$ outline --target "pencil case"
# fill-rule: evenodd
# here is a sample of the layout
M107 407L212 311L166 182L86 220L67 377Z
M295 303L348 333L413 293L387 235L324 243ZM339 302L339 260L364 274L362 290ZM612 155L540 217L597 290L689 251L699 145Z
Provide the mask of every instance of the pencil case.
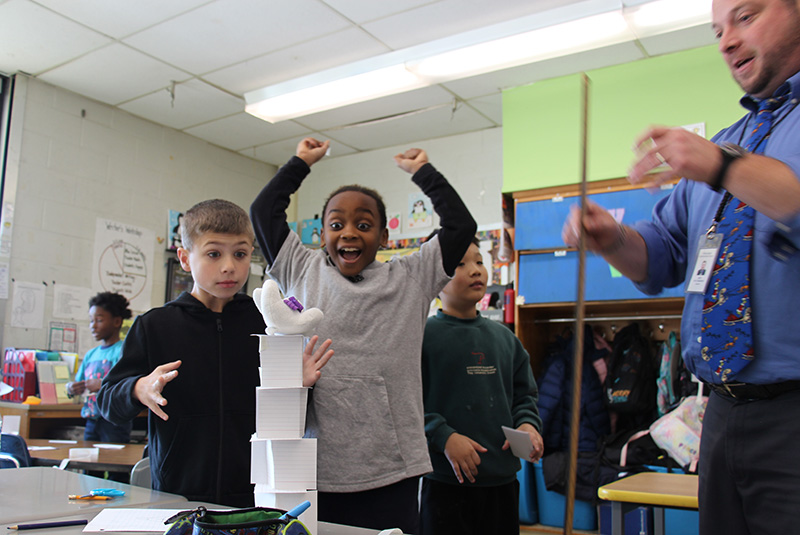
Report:
M312 535L303 523L296 518L288 515L286 511L278 509L260 507L240 509L210 511L201 506L193 510L181 512L166 520L164 524L172 524L165 530L165 535Z

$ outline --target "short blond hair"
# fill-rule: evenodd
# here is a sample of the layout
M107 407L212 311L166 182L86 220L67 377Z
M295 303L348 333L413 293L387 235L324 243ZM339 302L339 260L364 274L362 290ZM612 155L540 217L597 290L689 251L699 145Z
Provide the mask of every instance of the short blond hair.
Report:
M197 203L184 214L181 224L181 236L183 248L190 250L197 239L204 234L209 232L236 235L246 235L252 245L255 240L253 228L247 213L239 206L229 201L220 199L213 199Z

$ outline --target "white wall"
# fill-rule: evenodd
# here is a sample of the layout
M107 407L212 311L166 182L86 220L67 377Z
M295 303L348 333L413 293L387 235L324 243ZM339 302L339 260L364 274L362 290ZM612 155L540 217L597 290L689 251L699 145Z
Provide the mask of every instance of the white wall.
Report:
M458 192L478 223L480 229L499 228L502 221L502 128L493 128L472 133L419 142L411 145L323 159L312 167L312 171L299 190L297 202L297 216L299 220L320 216L325 200L331 192L341 185L358 184L377 190L384 199L388 212L401 211L405 216L408 204L408 195L420 191L407 174L395 165L393 156L413 146L424 149L427 153L430 161L448 180ZM406 234L399 237L426 236L433 228L410 234ZM332 154L336 153L336 145L332 144Z
M166 238L167 210L183 210L202 200L217 197L229 199L246 209L276 168L45 83L19 75L17 81L4 203L14 202L13 241L10 262L10 278L26 282L47 282L44 329L23 329L10 327L11 297L0 310L3 336L0 347L47 348L53 305L53 283L91 288L96 218L100 217L152 229L158 237ZM443 173L461 195L481 229L500 228L502 172L502 129L494 129L411 144L426 149L433 164ZM389 211L406 212L409 193L418 191L408 174L396 167L391 156L410 147L393 148L324 159L316 164L296 197L297 220L320 214L326 196L340 185L357 183L380 191ZM167 256L164 243L155 245L152 303L156 307L164 302ZM427 235L428 230L399 237Z
M4 308L2 347L48 348L48 328L53 308L53 282L90 288L96 218L100 217L151 229L157 237L166 238L167 210L184 210L199 201L211 198L226 198L248 210L253 198L275 171L275 167L211 145L204 141L136 117L128 113L20 75L15 90L5 203L14 202L14 209L10 277L18 281L47 283L44 329L23 329L10 326L13 285ZM164 303L167 254L164 242L155 244L155 257L150 265L154 271L151 301L154 307Z

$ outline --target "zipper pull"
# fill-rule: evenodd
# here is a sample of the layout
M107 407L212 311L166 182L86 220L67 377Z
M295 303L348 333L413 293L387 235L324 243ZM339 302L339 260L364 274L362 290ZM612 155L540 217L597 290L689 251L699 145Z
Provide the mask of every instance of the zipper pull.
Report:
M191 516L197 517L198 516L204 516L207 510L205 506L200 506L193 510L182 511L177 513L163 522L166 524L171 524Z

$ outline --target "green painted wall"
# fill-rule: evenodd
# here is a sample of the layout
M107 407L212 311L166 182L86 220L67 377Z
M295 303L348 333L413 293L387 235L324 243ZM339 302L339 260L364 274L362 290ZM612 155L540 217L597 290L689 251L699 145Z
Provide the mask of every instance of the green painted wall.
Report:
M503 91L503 191L513 191L539 187L539 183L553 185L580 182L581 126L581 75L571 75Z
M675 126L704 122L707 138L745 114L738 102L743 93L731 77L715 46L711 46L587 72L590 81L589 104L588 180L597 180L624 177L633 159L632 143L648 126L656 124ZM572 75L505 91L503 95L503 125L504 191L515 191L580 182L580 123L582 99L580 75ZM560 125L556 129L539 127L544 124Z

